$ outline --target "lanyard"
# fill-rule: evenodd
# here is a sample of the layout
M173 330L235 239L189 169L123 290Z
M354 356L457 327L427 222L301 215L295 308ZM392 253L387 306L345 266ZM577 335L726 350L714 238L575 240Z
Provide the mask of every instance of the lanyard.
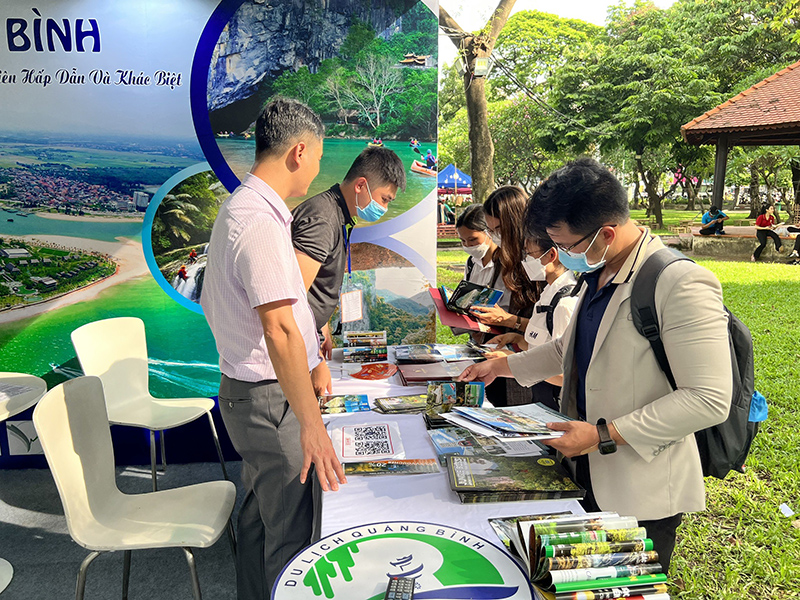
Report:
M350 280L352 276L351 271L351 257L349 237L347 227L346 225L343 225L343 232L347 254L347 267L348 277Z

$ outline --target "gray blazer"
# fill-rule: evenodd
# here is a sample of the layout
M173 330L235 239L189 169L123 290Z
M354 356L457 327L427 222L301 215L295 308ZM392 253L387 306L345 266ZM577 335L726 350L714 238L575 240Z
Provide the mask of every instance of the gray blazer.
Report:
M629 445L620 445L614 454L604 456L595 451L589 455L591 481L599 507L648 521L705 508L704 481L693 432L723 422L729 413L732 390L731 358L720 283L708 270L686 260L671 264L659 277L655 298L662 338L678 389L673 391L656 360L648 341L635 330L630 309L630 293L639 267L649 255L665 246L646 231L612 282L617 285L600 324L586 378L586 409L588 422L595 423L600 417L612 422ZM577 419L576 396L577 377L574 354L574 331L578 318L574 318L562 337L540 347L507 357L512 374L522 385L530 385L564 371L564 383L561 396L561 410ZM580 293L575 315L579 312L585 289Z

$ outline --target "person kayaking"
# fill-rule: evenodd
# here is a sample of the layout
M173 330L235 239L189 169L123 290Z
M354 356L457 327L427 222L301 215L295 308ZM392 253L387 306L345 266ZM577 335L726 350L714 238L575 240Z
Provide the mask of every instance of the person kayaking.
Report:
M425 159L427 168L432 169L436 169L437 160L435 156L433 156L432 151L429 149L426 154Z

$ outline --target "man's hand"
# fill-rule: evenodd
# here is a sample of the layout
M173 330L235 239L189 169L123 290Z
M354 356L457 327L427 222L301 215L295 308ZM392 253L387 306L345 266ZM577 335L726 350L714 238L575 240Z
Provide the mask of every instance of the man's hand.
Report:
M469 308L471 315L482 323L489 325L502 325L510 320L513 321L515 317L498 306L487 307L474 305Z
M457 381L482 381L487 385L493 382L499 376L511 376L510 370L508 369L507 360L503 357L474 364L463 371Z
M330 329L330 325L326 323L322 329L323 339L321 343L321 349L322 355L325 360L332 360L332 354L333 344L332 335Z
M319 365L312 370L311 375L311 380L314 391L318 396L332 393L332 381L330 371L324 359Z
M596 426L582 421L571 421L567 422L559 422L547 423L547 428L557 431L562 431L567 432L561 437L550 440L542 440L543 443L554 448L569 458L594 451L597 447L599 443L599 435Z
M317 476L323 491L338 491L340 483L347 483L341 463L336 455L326 429L320 420L320 425L309 428L301 428L301 445L304 461L300 476L301 485L306 482L308 472L313 462Z

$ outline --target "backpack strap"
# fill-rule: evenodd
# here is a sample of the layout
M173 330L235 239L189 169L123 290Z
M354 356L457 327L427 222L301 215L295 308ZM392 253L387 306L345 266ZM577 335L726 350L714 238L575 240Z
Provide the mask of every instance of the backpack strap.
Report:
M488 287L494 288L501 272L501 266L499 260L495 262L493 257L494 264L492 277Z
M638 332L649 341L660 367L665 374L674 391L677 387L660 334L660 329L655 302L655 290L658 279L662 271L669 265L677 261L692 260L678 252L666 248L656 252L646 259L639 269L634 281L630 299L632 319Z
M554 312L560 301L571 294L575 286L574 284L567 284L559 289L554 295L549 305L536 307L537 314L546 313L546 326L549 334L552 338L554 327Z
M468 282L474 269L475 264L473 259L472 256L469 256L466 265L466 274L465 278Z

